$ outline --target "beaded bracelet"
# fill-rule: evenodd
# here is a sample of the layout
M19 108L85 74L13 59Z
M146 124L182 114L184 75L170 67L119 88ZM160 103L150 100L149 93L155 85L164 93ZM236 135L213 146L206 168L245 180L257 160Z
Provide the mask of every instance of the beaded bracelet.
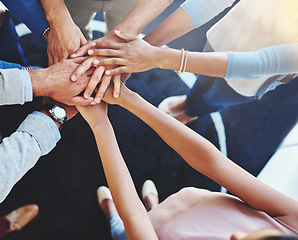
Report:
M183 69L181 73L184 73L186 69L188 57L188 50L186 50L185 57L184 65Z

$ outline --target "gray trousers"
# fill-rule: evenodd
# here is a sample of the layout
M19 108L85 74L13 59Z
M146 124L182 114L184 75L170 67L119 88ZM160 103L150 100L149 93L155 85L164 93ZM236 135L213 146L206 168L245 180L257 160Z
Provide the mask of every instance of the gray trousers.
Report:
M91 22L95 16L98 11L103 11L107 27L107 33L111 31L117 24L121 22L123 18L127 15L135 4L137 0L111 0L107 1L95 0L65 0L65 3L74 21L81 30L84 35L88 41L92 40L92 35Z

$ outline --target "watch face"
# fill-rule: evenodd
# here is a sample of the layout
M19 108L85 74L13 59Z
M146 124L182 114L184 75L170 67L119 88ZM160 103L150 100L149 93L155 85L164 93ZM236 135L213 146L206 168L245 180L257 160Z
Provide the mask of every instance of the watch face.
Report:
M64 119L66 116L66 111L62 108L58 106L55 106L53 109L54 115L59 119Z

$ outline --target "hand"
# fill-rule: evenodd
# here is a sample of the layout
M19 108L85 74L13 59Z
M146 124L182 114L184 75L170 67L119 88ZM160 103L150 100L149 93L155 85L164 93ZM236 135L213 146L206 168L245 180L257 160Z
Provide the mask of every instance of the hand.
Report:
M122 83L120 85L120 95L118 98L114 98L112 92L113 94L113 86L114 85L110 84L105 93L103 97L103 101L109 104L123 106L124 102L128 99L131 94L134 94L134 92L133 92L129 89Z
M30 71L29 72L31 79L33 91L34 96L47 96L59 102L61 102L67 105L89 105L93 100L93 98L86 99L82 96L78 96L86 87L93 73L94 69L89 69L79 80L75 82L71 81L70 77L73 72L86 58L79 58L75 59L69 59L55 64L45 69L41 69Z
M88 51L88 54L92 56L104 56L110 58L98 59L98 65L121 65L121 67L117 67L113 69L106 71L106 75L113 75L123 73L129 73L146 71L147 70L158 67L156 63L156 47L152 46L145 41L138 37L128 34L118 32L120 31L115 31L118 37L128 42L126 43L109 43L100 46L107 49L92 49Z
M69 58L69 56L86 43L87 41L79 29L72 20L68 20L68 24L64 21L55 21L60 24L55 24L51 25L49 32L44 37L47 42L47 49L49 66L56 63Z
M93 128L95 125L105 121L108 120L107 113L107 103L103 102L99 103L101 104L97 104L93 106L76 106L78 110L86 121L87 121L91 128Z
M96 71L97 76L93 76L92 81L88 85L84 94L87 99L91 95L98 83L101 82L100 88L94 100L93 104L99 103L101 100L105 91L111 80L114 84L114 92L113 94L116 99L120 93L120 81L125 82L129 78L130 74L126 74L110 76L104 74L104 69L112 69L116 66L109 66L104 68L98 65L97 62L93 62L97 58L92 58L87 60L75 71L71 77L74 82L92 66L98 66ZM71 55L71 58L79 57L83 56L87 54L88 50L95 48L99 48L106 45L108 43L112 43L125 42L115 35L113 31L107 35L101 38L92 41L86 44Z
M100 58L96 57L89 57L75 70L71 77L71 78L74 82L77 79L72 76L81 76L87 72L91 67L96 66L96 68L88 84L84 93L84 98L89 99L95 89L98 85L100 83L99 89L97 89L97 91L96 95L92 104L96 104L100 102L107 88L110 84L111 80L113 81L114 85L114 97L116 98L119 96L120 92L120 75L116 75L112 77L105 74L106 69L111 69L111 66L98 66L98 63Z

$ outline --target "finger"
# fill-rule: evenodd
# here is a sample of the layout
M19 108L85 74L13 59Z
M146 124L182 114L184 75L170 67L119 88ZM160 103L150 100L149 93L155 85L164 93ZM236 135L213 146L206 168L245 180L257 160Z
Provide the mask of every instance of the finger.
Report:
M137 39L138 37L134 35L122 32L121 32L118 30L113 31L115 32L115 36L116 35L120 38L126 41L132 41Z
M106 71L106 75L112 76L110 75L115 75L123 73L131 73L126 66L121 66L123 67L114 68L116 69L111 69Z
M79 58L75 58L70 61L72 61L77 64L80 64L88 58L89 57L77 57Z
M100 102L103 97L105 92L109 85L111 80L111 76L107 76L106 73L102 78L100 86L94 100L91 104L95 104L100 103Z
M120 78L120 74L116 75L113 76L114 89L113 94L114 98L118 98L120 94L120 82L121 84Z
M125 65L127 64L127 60L126 60L122 58L108 58L104 59L96 59L94 62L94 64L107 65Z
M72 58L81 57L85 55L89 49L93 48L96 44L95 42L90 42L88 43L87 43L83 46L80 48L74 53L70 56Z
M104 73L105 69L103 66L99 66L94 72L85 90L84 95L84 96L87 100L91 95L99 82L101 81L103 73Z
M77 81L84 73L91 68L93 64L94 58L87 58L86 60L81 63L79 67L75 70L71 76L71 80L73 81Z
M81 96L77 96L73 98L72 101L73 105L80 106L87 106L91 104L91 102L94 100L91 96L89 99L85 99L85 98Z
M92 55L107 56L120 56L122 55L120 50L106 49L91 49L87 51L90 56Z

